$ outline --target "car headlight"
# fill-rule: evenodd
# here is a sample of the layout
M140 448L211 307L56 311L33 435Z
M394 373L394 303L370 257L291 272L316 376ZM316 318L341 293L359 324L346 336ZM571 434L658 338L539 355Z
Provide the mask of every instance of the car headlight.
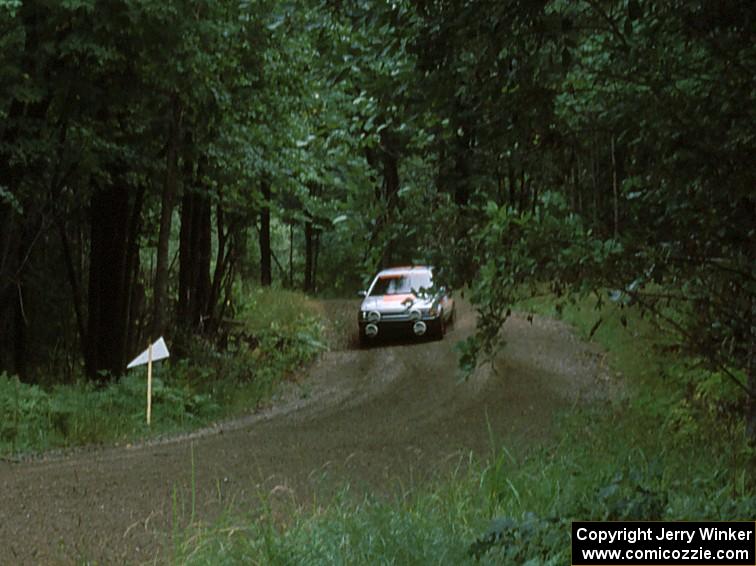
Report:
M416 309L412 309L409 314L409 316L410 320L414 321L418 321L422 318L422 314L420 310Z
M374 323L378 322L380 320L381 316L379 312L375 311L371 311L367 313L367 321Z

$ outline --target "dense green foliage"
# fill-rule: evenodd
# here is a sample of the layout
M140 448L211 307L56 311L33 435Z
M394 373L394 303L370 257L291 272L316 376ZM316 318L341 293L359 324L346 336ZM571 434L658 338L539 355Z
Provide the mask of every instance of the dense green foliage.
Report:
M650 321L641 319L638 307L624 313L634 325L631 332L623 325L615 307L607 306L600 311L606 322L593 336L608 349L608 363L615 371L622 370L625 394L604 405L594 404L560 415L559 437L536 450L523 451L500 446L500 439L492 439L490 459L462 461L452 477L439 477L435 484L416 486L394 499L361 498L347 488L331 501L320 501L316 509L280 509L280 503L271 500L268 512L254 517L240 516L232 510L216 523L193 525L177 536L174 561L181 564L242 563L288 564L430 564L564 564L570 561L570 521L575 520L727 520L752 518L756 509L756 487L749 472L754 463L754 453L745 443L736 421L722 421L716 407L727 400L727 395L709 394L682 395L680 390L698 382L698 377L680 369L685 359L656 349L657 332ZM597 315L588 300L579 307L569 306L562 313L587 337ZM553 312L553 299L529 304L532 310ZM699 458L701 445L707 445L707 458Z
M755 210L754 198L756 7L748 1L543 0L303 1L172 0L168 2L0 1L0 332L0 367L28 382L74 382L82 373L95 383L119 376L129 356L149 339L164 333L185 354L197 338L224 352L240 298L236 290L250 281L329 293L350 293L381 265L432 261L447 284L468 287L481 316L478 335L463 346L467 367L498 346L498 330L527 287L568 295L610 289L609 299L620 305L638 304L675 335L680 348L743 392L732 410L748 414L748 432L756 438Z
M280 523L232 516L217 525L195 525L176 540L176 559L183 562L336 563L566 563L570 519L752 519L756 513L753 451L742 438L756 439L756 91L756 3L746 0L0 0L0 451L3 455L87 443L118 442L186 429L256 406L284 375L319 351L322 331L303 298L282 289L350 296L380 267L401 263L432 262L443 284L464 290L479 312L478 333L459 347L467 370L500 347L500 329L515 307L546 308L535 296L556 296L556 310L612 349L615 369L627 376L629 395L611 404L563 414L560 438L530 453L511 455L492 445L492 457L395 501L343 499ZM153 428L145 427L142 370L126 375L125 362L162 334L174 355L157 370Z
M754 6L745 2L669 2L662 4L631 2L501 2L491 9L483 2L436 2L419 9L416 48L426 90L448 123L437 135L443 180L460 178L453 184L461 244L448 249L459 252L452 272L470 284L484 320L482 338L468 345L468 354L495 345L497 329L525 285L550 284L556 293L613 288L612 300L625 304L637 303L660 316L671 302L685 316L665 320L686 350L753 394L754 295L755 175L749 156L754 150L754 104L752 82L756 59L753 41Z

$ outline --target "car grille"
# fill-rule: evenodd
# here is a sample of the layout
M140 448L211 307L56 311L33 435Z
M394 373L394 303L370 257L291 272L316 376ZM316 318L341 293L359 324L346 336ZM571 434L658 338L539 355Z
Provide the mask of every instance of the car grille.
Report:
M409 321L410 317L408 312L402 312L400 313L382 313L381 320L384 321Z

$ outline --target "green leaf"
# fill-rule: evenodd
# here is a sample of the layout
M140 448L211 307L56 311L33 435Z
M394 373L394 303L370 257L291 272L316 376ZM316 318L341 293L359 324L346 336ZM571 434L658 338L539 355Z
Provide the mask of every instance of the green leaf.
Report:
M274 31L280 27L286 20L286 16L284 15L279 15L270 23L266 26L269 31Z
M14 194L9 191L6 187L0 185L0 201L10 206L13 211L20 215L24 212L23 211L20 203Z

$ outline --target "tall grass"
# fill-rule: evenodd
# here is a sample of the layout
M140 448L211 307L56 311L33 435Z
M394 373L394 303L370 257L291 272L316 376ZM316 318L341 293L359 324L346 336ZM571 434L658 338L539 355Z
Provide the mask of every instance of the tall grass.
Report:
M197 424L205 423L221 414L220 408L210 396L195 392L181 383L166 384L169 371L158 371L153 383L153 428L148 428L145 421L145 379L138 371L100 390L87 383L60 386L44 389L38 386L20 383L17 378L0 375L0 454L12 454L97 443L127 441L143 436L185 429Z
M264 508L253 518L229 513L213 525L196 524L175 535L175 563L186 564L569 564L571 520L752 520L756 515L756 488L751 472L756 465L753 452L745 443L739 422L710 409L715 397L703 398L682 384L710 378L658 345L666 340L637 312L594 311L587 302L563 309L560 314L587 337L599 315L605 320L593 337L607 347L606 361L622 378L629 393L612 402L580 407L558 417L560 435L519 458L502 449L459 469L456 474L391 500L371 496L355 502L346 486L342 495L314 509L292 509L283 521L279 512ZM553 313L553 301L527 304L531 310ZM726 398L729 394L724 387L716 396Z
M246 517L228 514L212 525L194 525L176 539L175 562L183 564L394 564L463 564L471 561L465 546L458 543L474 536L477 526L484 526L486 520L482 497L477 501L469 495L477 479L467 472L460 472L456 482L418 496L408 494L398 500L388 501L380 498L366 497L360 500L346 487L326 504L306 511L292 507L284 520L280 509L265 506L257 516Z

